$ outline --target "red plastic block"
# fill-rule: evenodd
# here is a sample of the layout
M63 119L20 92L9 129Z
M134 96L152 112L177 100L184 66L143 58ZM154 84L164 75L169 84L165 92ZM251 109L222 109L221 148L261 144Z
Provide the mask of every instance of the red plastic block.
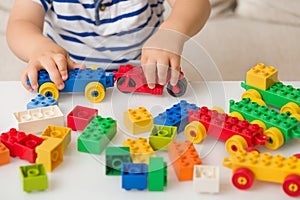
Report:
M8 132L2 133L0 137L0 142L1 142L10 150L10 154L12 157L16 157L17 156L17 152L15 147L15 143L21 140L26 137L26 134L23 132L18 131L14 128L11 128Z
M6 164L10 162L10 156L9 149L2 143L0 143L0 166Z
M88 124L93 118L93 117L98 115L98 110L81 106L76 106L67 116L67 126L73 130L73 131L80 130L84 130L85 128Z
M29 161L31 163L35 163L37 155L35 151L36 147L40 145L40 144L45 140L41 138L32 134L28 134L27 136L18 142L15 143L15 148L17 152L17 156L22 159Z
M193 177L194 165L198 165L202 164L202 163L195 148L194 147L193 143L187 140L183 142L174 141L169 144L168 149L168 155L176 174L179 181L193 180Z

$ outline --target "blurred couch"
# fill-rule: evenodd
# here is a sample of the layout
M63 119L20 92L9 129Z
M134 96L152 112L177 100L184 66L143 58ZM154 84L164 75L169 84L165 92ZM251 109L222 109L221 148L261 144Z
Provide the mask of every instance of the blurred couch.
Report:
M245 74L248 69L260 62L276 67L279 71L279 76L281 80L300 80L299 76L300 72L299 62L300 46L300 19L299 15L300 5L300 1L296 0L289 0L289 4L284 0L211 0L212 10L210 18L202 31L190 40L193 44L187 45L184 51L182 65L188 80L244 80ZM5 33L6 25L9 13L13 0L4 0L0 2L0 59L2 66L0 69L0 80L19 80L20 74L26 63L21 61L13 55L6 44ZM170 12L170 8L166 3L166 17ZM199 56L202 49L207 56ZM214 63L216 67L212 66Z

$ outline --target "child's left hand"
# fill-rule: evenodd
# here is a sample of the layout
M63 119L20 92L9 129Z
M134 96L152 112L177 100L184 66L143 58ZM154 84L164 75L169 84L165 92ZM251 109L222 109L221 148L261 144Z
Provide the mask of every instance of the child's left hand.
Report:
M161 85L166 84L169 67L171 70L170 83L172 86L176 85L180 74L180 68L181 55L184 44L187 38L180 33L173 30L159 29L153 36L149 38L147 42L144 45L142 50L141 63L148 85L151 89L155 87L156 81ZM158 77L158 80L155 78Z

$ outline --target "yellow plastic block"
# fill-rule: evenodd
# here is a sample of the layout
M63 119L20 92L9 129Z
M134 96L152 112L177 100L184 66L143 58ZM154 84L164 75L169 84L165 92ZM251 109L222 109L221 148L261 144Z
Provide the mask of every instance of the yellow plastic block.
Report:
M140 133L152 131L151 130L153 126L153 118L149 112L143 107L139 107L137 110L130 109L126 112L124 112L124 124L129 131L134 134L138 134Z
M69 144L71 140L71 128L66 127L56 126L49 125L43 132L41 135L41 137L48 137L55 138L59 138L63 140L63 146L65 150Z
M62 163L63 159L63 140L59 138L46 137L43 139L45 139L41 145L37 146L36 151L37 155L36 162L38 164L44 164L46 171L49 172L53 171L56 167Z
M135 140L129 138L123 142L123 146L125 147L129 147L130 149L130 154L131 158L134 163L147 163L148 165L149 157L154 157L156 156L152 148L149 143L148 143L146 138L139 138Z
M288 175L293 174L300 175L300 160L295 156L287 157L287 158L280 155L273 156L268 153L261 154L256 151L249 152L243 151L239 151L231 155L231 157L226 157L223 162L223 166L230 168L234 171L239 168L245 168L250 169L256 179L259 180L274 182L283 183L285 179Z
M249 70L246 75L246 84L263 90L267 90L268 89L277 82L279 81L278 78L278 70L277 70L272 66L266 66L262 63L259 63L259 64Z

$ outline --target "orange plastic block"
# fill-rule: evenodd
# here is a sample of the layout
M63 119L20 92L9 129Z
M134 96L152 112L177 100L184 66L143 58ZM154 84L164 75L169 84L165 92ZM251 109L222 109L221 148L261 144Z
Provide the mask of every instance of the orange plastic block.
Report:
M36 159L36 163L39 164L44 164L46 171L49 172L53 171L56 167L62 163L63 159L63 151L64 149L63 144L63 140L59 138L45 137L45 139L43 143L36 148L37 157Z
M10 161L10 153L8 148L2 143L0 143L0 165L8 164Z
M134 163L147 163L147 165L149 161L149 157L154 157L156 156L152 148L149 143L148 143L146 138L139 138L135 140L132 139L128 139L123 142L123 146L125 147L129 147L130 149L130 154L131 158Z
M193 177L194 165L198 165L202 164L202 163L195 148L194 147L193 143L187 140L183 142L174 141L169 144L168 149L168 154L170 162L171 162L175 172L179 181L193 180Z
M136 134L146 132L152 131L151 130L153 126L153 118L149 112L143 107L139 107L137 110L130 109L126 112L124 112L124 116L123 121L125 126L131 133Z
M263 90L267 90L268 89L277 82L279 81L278 78L278 70L277 70L272 66L266 66L262 63L259 63L259 64L255 66L248 71L246 75L246 84L250 85L251 86L256 87Z
M59 138L63 140L63 146L65 150L69 144L71 140L71 128L66 127L56 126L49 125L43 132L41 135L41 137L46 137Z

